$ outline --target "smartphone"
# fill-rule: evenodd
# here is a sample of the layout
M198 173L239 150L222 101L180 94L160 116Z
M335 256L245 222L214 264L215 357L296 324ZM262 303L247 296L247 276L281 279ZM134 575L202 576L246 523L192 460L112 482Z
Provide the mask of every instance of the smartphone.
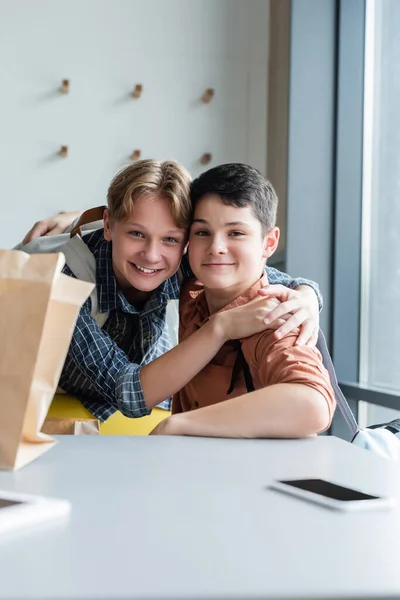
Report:
M322 479L298 479L296 480L278 480L273 482L269 487L275 490L283 492L302 499L317 503L329 508L347 511L354 511L368 509L392 508L395 504L394 498L388 497L381 497L350 488Z
M18 529L25 528L48 521L65 517L69 514L71 506L68 500L64 500L0 490L0 535Z

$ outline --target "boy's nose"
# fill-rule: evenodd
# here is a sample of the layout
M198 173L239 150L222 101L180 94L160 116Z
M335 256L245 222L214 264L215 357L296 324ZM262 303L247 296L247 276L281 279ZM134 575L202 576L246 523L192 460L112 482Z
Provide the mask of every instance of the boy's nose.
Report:
M147 245L144 251L144 256L147 262L155 263L159 262L161 255L161 251L158 243L152 243Z
M226 243L225 242L222 238L218 237L214 237L211 241L209 249L210 254L225 254L227 251Z

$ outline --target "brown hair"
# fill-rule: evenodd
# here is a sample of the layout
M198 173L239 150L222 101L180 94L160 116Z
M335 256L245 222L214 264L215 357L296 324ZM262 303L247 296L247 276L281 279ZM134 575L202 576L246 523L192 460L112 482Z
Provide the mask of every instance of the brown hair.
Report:
M228 163L209 169L194 180L191 186L191 192L192 210L194 211L196 204L206 195L211 194L218 195L224 204L238 207L251 206L254 214L261 224L264 236L275 225L278 202L278 197L271 183L260 174L254 167L241 163Z
M109 186L107 197L110 219L123 220L129 216L136 199L144 194L159 194L168 200L173 218L178 227L184 229L189 227L191 215L190 186L191 180L189 172L181 165L174 161L167 161L161 162L154 160L146 159L137 161L125 168L116 175Z

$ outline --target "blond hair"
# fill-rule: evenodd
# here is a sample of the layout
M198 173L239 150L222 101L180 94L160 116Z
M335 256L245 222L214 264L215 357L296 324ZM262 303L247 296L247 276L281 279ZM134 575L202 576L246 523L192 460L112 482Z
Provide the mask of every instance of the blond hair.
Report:
M189 227L191 215L190 186L191 180L189 172L180 164L172 160L163 162L147 159L137 161L125 168L116 175L109 186L107 197L110 219L119 220L125 220L129 215L135 203L136 199L145 194L157 194L165 198L169 202L172 216L176 225L180 228L185 229Z

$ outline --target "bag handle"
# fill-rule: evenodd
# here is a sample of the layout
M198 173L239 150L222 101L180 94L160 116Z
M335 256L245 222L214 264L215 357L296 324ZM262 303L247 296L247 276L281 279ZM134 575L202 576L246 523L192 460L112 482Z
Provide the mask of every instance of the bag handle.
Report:
M327 347L326 340L322 331L319 330L317 343L316 346L322 356L323 362L329 374L332 386L334 390L337 404L351 432L353 437L358 433L359 429L356 419L344 395L339 386L333 364Z
M70 236L71 238L78 234L81 236L81 227L87 224L103 220L104 211L108 206L100 206L84 211L71 231Z

